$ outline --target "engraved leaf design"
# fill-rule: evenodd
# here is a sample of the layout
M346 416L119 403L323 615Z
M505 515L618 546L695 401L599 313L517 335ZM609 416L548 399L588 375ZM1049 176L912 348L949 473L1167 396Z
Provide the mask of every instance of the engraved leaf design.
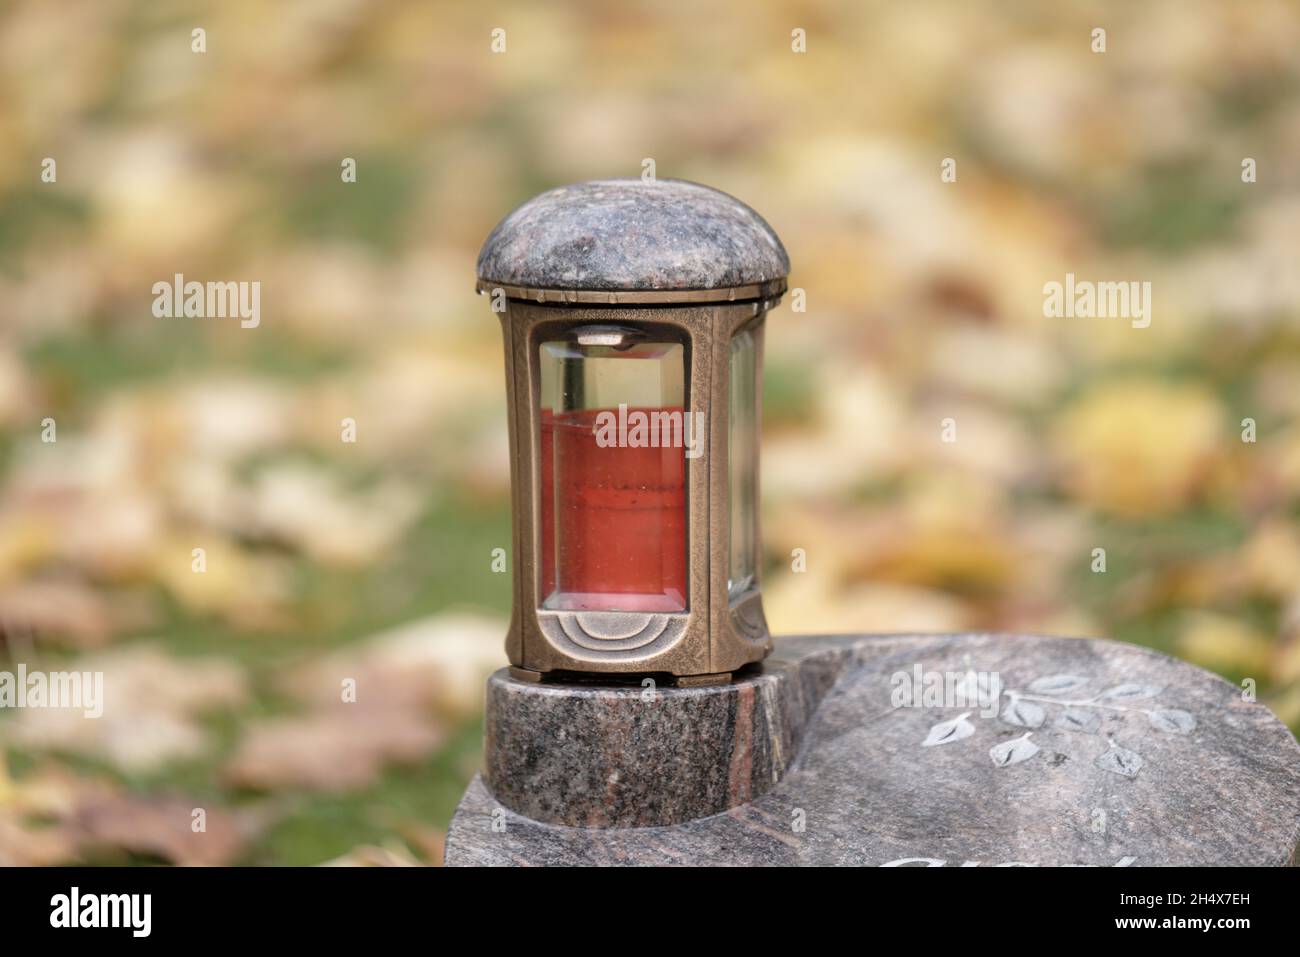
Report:
M934 724L921 746L929 747L949 743L963 739L974 733L976 727L967 720L970 713L966 712L952 719Z
M1153 727L1164 732L1178 734L1188 734L1196 728L1196 722L1194 716L1185 710L1177 709L1157 709L1149 713L1149 720Z
M1045 718L1045 712L1043 708L1033 702L1025 701L1013 696L1001 713L1001 719L1006 723L1017 726L1035 729L1041 726Z
M1130 778L1136 777L1144 763L1141 757L1132 751L1112 743L1110 749L1099 756L1095 762L1096 766L1106 771Z
M1088 683L1088 678L1067 674L1059 674L1036 679L1027 688L1032 693L1046 695L1062 695L1078 689Z
M1092 734L1098 733L1101 721L1096 711L1080 707L1071 707L1066 709L1059 715L1055 724L1059 730Z
M1097 700L1104 701L1129 701L1140 700L1153 697L1159 694L1164 689L1158 686L1130 683L1126 683L1112 687L1101 694Z
M1039 752L1040 748L1028 739L1032 732L1027 732L1023 736L994 746L989 751L989 755L996 767L1005 767L1023 762L1032 757Z

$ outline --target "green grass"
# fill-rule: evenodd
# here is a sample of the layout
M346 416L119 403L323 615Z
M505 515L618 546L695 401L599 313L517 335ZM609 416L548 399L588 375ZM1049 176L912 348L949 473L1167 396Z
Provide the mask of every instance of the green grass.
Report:
M149 633L179 657L216 656L245 666L254 686L253 701L238 710L211 714L203 722L214 744L199 760L178 761L147 774L125 775L103 762L73 755L59 755L60 762L76 771L106 775L138 793L185 793L224 809L269 803L284 815L250 849L243 863L294 865L319 863L365 843L380 843L400 836L401 827L445 828L480 756L482 727L478 718L450 730L448 743L420 766L389 769L373 788L341 795L279 790L269 794L230 791L220 784L220 769L252 722L297 711L299 707L276 690L275 679L287 668L390 627L451 608L469 606L509 614L510 577L489 571L490 548L511 545L507 505L450 499L429 508L400 547L382 563L360 572L346 572L297 563L303 586L297 598L309 624L290 633L262 634L234 631L219 621L190 615L163 595L158 596L167 621ZM10 751L11 771L20 775L37 763L34 755ZM47 659L52 667L72 656L52 652Z
M389 770L375 787L363 792L340 796L277 792L276 800L287 800L295 809L272 828L242 863L287 865L318 863L338 856L361 844L377 844L391 840L406 826L446 828L468 781L468 769L477 766L482 746L482 723L476 720L461 727L431 761L414 768Z

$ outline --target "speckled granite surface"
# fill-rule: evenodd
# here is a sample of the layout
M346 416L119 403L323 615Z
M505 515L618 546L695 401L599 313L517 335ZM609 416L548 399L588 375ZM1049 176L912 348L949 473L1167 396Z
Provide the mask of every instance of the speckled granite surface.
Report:
M665 695L659 706L682 709L682 722L655 718L641 743L604 757L602 787L595 787L589 745L574 746L565 715L588 737L603 708L626 719L630 707L578 691L584 705L570 708L561 689L530 686L547 697L527 704L531 723L496 723L517 738L511 748L538 771L525 785L497 797L476 777L453 820L445 852L448 865L571 864L915 864L1276 865L1291 863L1300 831L1300 746L1265 707L1243 700L1239 689L1194 667L1134 646L1099 640L977 636L847 636L781 639L765 670L771 690L756 682L754 702L774 702L772 732L765 737L735 718L744 694L736 689L696 689L684 697ZM637 789L662 792L658 807L677 814L710 789L742 802L730 810L669 827L568 827L542 823L509 810L507 800L534 813L597 821L636 818ZM995 694L958 707L895 707L898 674L917 675L955 675L979 685L996 678ZM772 773L772 740L795 754L780 781L761 793L753 784L753 767ZM616 774L620 761L651 762L655 774ZM515 708L527 695L504 695L492 707ZM700 694L732 702L725 707L700 703ZM719 776L722 768L750 768L746 774ZM614 694L640 695L635 686Z
M662 688L540 685L513 680L503 668L488 681L485 723L485 775L489 788L511 809L537 821L581 827L637 827L680 823L728 809L765 793L776 783L796 753L808 721L834 679L839 656L808 660L802 668L788 662L774 662L761 672L720 687Z
M524 203L501 221L485 241L478 259L477 276L485 281L535 288L581 290L680 290L726 288L784 278L790 270L786 251L769 225L752 209L725 193L694 183L677 180L618 179L586 182L553 189Z

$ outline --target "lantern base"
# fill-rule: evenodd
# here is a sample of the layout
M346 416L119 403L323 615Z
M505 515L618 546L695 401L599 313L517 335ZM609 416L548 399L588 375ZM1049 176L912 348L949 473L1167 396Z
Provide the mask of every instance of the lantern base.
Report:
M511 679L528 683L547 683L555 685L578 684L591 684L595 682L611 682L642 687L646 677L657 682L661 680L667 685L679 687L706 687L730 684L736 675L731 672L678 676L668 676L656 674L643 675L631 673L616 676L558 671L552 672L541 672L513 666L506 669Z
M705 687L730 684L735 676L730 672L722 672L724 673L705 674L686 676L678 676L675 680L677 687Z

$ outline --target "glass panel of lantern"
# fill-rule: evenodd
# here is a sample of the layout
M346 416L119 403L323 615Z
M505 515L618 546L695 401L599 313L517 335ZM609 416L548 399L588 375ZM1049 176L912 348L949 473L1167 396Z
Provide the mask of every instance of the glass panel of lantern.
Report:
M540 343L540 593L545 610L680 612L687 609L686 486L690 419L686 413L684 345L677 342L640 342L630 345L586 345L573 341L552 340Z
M728 597L732 601L756 585L757 439L756 344L754 331L746 328L731 339L729 370L729 422L728 463L730 496L730 535Z

